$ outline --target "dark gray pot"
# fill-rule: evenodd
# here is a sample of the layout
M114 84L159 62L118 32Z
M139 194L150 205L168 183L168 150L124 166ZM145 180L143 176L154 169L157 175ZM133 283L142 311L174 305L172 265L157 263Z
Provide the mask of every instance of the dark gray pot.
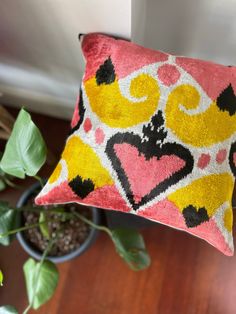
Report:
M55 263L60 263L68 261L83 254L93 243L96 239L98 235L99 231L96 229L92 228L86 240L85 241L79 248L72 252L66 255L58 257L48 256L47 258ZM18 234L17 232L17 238L19 242L23 248L29 255L38 260L40 260L43 254L33 247L33 246L30 242L25 239L24 234L23 232L19 232ZM20 198L17 204L18 209L19 208L26 205L28 200L33 196L31 195L35 195L38 190L40 190L40 183L37 182L24 192L22 196ZM94 207L89 207L92 211L92 220L95 224L99 224L101 221L101 214L100 210Z

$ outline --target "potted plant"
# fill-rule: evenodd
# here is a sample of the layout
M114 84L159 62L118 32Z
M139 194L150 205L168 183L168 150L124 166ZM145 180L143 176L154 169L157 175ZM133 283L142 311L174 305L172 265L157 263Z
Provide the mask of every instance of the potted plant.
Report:
M56 288L59 278L56 263L65 261L81 254L92 244L97 235L98 231L103 231L110 237L118 253L132 270L142 270L149 266L150 260L142 236L135 229L110 229L106 226L100 224L100 215L98 209L86 207L76 204L70 204L54 206L46 206L38 207L34 205L34 198L43 184L43 180L37 175L46 160L46 145L39 130L33 122L30 115L26 110L22 109L19 114L10 133L4 138L8 139L4 151L0 158L0 176L1 190L8 187L15 188L14 178L24 179L27 175L33 177L38 181L30 189L24 192L17 205L13 206L5 201L0 200L0 244L9 245L16 235L23 248L32 256L26 262L23 267L29 303L23 314L27 314L30 309L37 309L52 297ZM7 305L0 307L0 313L18 313L16 309ZM0 270L0 283L3 283L3 274Z

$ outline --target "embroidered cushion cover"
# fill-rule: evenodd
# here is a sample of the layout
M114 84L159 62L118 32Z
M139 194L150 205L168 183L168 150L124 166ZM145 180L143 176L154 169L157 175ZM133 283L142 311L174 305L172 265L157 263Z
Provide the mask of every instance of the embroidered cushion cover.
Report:
M226 255L232 255L234 251L232 233L232 207L231 202L236 171L236 68L190 58L178 57L165 53L144 48L128 41L117 39L100 34L93 33L84 36L81 47L87 63L72 121L72 128L60 161L48 182L36 199L38 205L73 202L132 213L186 231L207 241Z

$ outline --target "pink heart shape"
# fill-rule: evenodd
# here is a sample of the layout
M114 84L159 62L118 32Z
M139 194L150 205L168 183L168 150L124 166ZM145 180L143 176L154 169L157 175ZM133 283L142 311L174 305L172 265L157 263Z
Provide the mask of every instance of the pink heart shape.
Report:
M170 177L175 173L185 167L186 163L183 159L173 154L169 155L162 155L159 159L155 156L147 160L144 155L145 154L139 153L138 149L130 144L126 143L121 144L115 144L114 147L115 152L121 163L121 165L127 177L132 191L134 196L134 201L137 203L154 188L160 183Z

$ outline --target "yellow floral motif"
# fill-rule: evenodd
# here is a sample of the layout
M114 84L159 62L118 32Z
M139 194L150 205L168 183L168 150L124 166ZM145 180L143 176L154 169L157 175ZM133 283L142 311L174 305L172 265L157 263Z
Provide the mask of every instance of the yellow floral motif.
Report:
M231 208L227 208L224 215L224 225L226 229L230 232L232 231L233 217L233 213Z
M199 106L200 97L199 93L195 87L188 85L181 85L173 90L168 99L165 112L166 120L166 126L172 130L175 135L185 143L187 143L197 147L209 146L227 139L236 131L236 115L230 116L227 111L220 111L215 102L214 102L203 112L191 115L180 109L181 104L186 110L191 109L195 109Z
M63 152L62 157L66 162L68 170L68 180L70 181L77 176L81 176L83 180L87 179L91 179L93 181L95 188L101 187L105 185L112 185L113 181L108 172L102 165L99 158L90 146L86 144L77 136L73 136L67 141L65 149Z
M55 182L59 179L61 173L62 167L60 163L58 163L55 169L49 179L48 182L51 184Z
M130 95L136 98L146 97L146 99L139 102L133 102L124 97L121 93L117 79L113 83L105 85L106 84L97 85L95 77L85 82L85 89L93 112L97 114L100 120L111 127L127 128L142 122L147 122L155 112L157 108L160 95L160 91L156 80L147 74L142 74L132 80L130 86Z
M204 207L207 211L209 217L211 217L220 206L227 201L231 202L234 184L234 181L231 175L227 173L220 174L214 174L203 177L194 181L185 187L179 189L175 192L168 196L168 199L174 203L179 209L182 212L184 208L189 207L187 206L192 205L198 209Z

